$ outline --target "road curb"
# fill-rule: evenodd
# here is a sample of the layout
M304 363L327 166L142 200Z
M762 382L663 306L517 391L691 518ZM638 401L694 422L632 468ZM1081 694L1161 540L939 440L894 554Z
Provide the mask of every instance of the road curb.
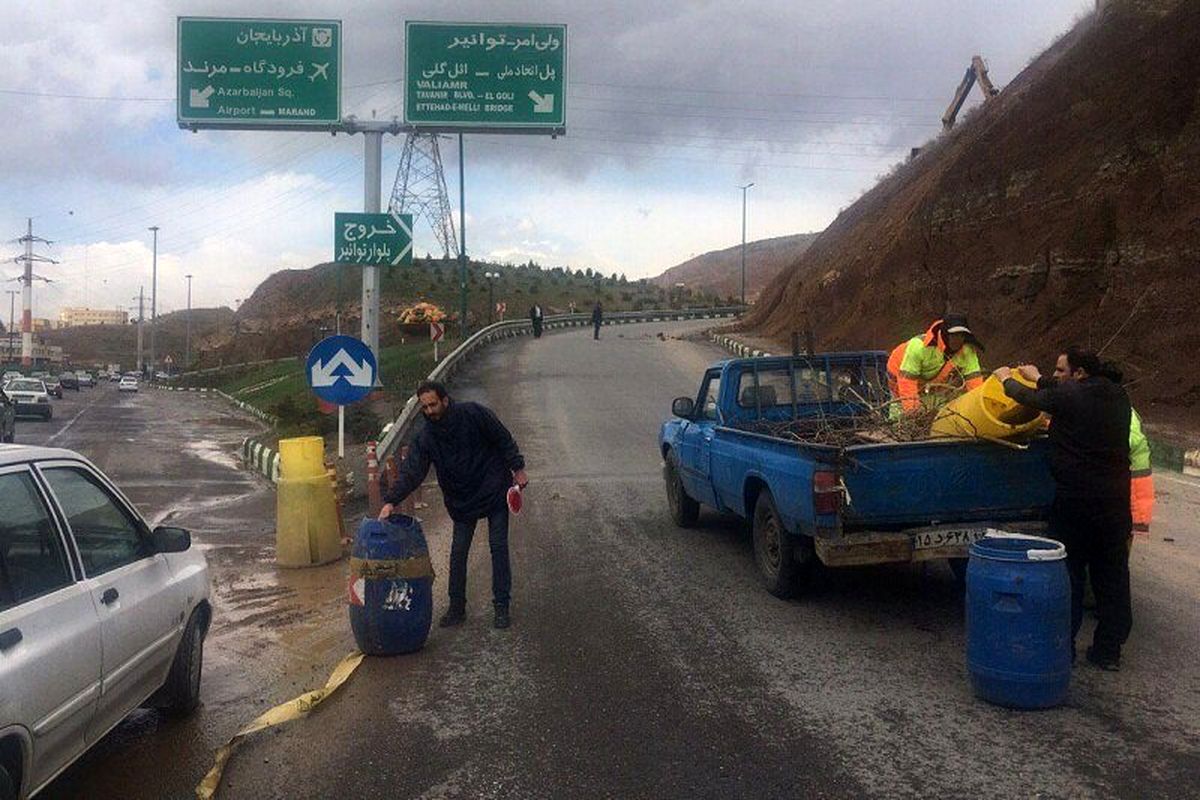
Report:
M241 453L244 466L248 469L259 473L273 483L278 483L280 474L280 454L272 448L263 444L251 436L242 441Z
M723 334L711 333L710 337L712 341L736 356L749 358L770 357L771 353L750 347L742 342L730 336Z
M1169 443L1148 435L1154 468L1200 477L1200 449ZM770 353L752 348L733 337L723 334L711 333L710 337L712 341L735 356L748 358L769 357Z
M250 404L236 398L220 390L209 387L178 387L160 386L156 384L150 384L154 388L160 391L183 392L190 392L208 394L215 394L223 398L240 409L254 416L273 427L277 426L278 418Z

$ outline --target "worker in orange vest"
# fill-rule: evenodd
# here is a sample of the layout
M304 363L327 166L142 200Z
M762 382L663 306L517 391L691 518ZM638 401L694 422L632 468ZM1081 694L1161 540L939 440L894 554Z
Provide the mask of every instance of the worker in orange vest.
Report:
M984 380L979 358L983 346L970 330L965 316L947 314L944 318L934 321L924 334L915 337L896 346L891 353L888 362L889 385L893 396L899 403L893 406L894 411L908 414L919 410L922 406L921 395L923 391L948 398L954 392L946 390L953 386L961 386L968 390L981 386Z

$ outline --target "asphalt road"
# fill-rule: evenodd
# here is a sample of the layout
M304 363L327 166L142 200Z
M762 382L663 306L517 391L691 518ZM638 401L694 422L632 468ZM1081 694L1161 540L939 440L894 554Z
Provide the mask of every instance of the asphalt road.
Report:
M1200 768L1200 628L1197 624L1200 484L1164 475L1154 542L1138 546L1133 558L1136 628L1119 675L1078 666L1067 706L1043 713L1016 713L974 699L964 669L963 600L943 564L832 571L816 594L790 603L776 600L758 586L748 538L738 522L707 513L699 530L678 530L668 518L654 436L675 395L694 393L702 367L724 355L705 342L674 339L697 324L654 324L608 329L599 343L580 330L502 344L481 357L455 388L461 397L486 401L510 425L530 463L527 508L511 530L515 581L512 630L490 629L489 560L482 527L472 555L468 624L448 632L435 629L425 650L410 657L367 660L338 696L308 721L247 743L231 763L222 792L228 797L909 797L1194 797ZM436 614L443 612L449 525L441 514L425 520L439 573Z
M1022 798L1195 797L1200 765L1200 603L1200 481L1161 474L1154 537L1134 550L1135 629L1119 675L1077 666L1067 706L1037 714L1005 711L972 698L965 669L962 600L944 564L830 571L817 592L797 601L777 601L759 586L748 538L738 521L706 513L696 531L677 530L668 517L654 438L674 396L694 393L702 367L724 355L706 342L676 338L701 327L694 322L606 328L599 343L586 330L504 342L478 358L453 387L458 396L487 402L510 425L530 463L526 511L513 522L513 628L490 628L490 570L483 524L471 556L469 622L452 631L434 630L424 651L407 657L366 660L342 690L306 720L251 737L230 761L220 798L362 797L959 797ZM42 435L91 455L153 519L177 510L171 521L191 527L213 566L218 615L207 646L202 710L185 722L139 711L51 787L51 797L185 797L207 769L215 746L267 706L319 685L352 643L344 613L344 563L320 570L280 571L270 566L273 496L261 481L232 467L231 451L250 425L215 398L147 392L131 399L102 388L64 402ZM426 528L438 573L435 614L444 611L449 531L436 491L427 491ZM92 403L68 430L69 409ZM40 423L26 423L18 435L26 441Z

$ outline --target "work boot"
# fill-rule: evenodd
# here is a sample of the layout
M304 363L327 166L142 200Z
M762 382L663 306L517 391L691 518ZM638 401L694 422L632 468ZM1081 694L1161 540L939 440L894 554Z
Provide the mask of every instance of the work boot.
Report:
M439 622L439 627L446 628L459 625L465 621L465 607L451 606Z
M1087 648L1086 657L1089 662L1098 668L1105 671L1116 672L1120 670L1120 661L1119 656L1104 655L1097 652L1095 646Z
M494 614L494 628L499 629L506 629L510 627L511 622L508 607L496 606Z

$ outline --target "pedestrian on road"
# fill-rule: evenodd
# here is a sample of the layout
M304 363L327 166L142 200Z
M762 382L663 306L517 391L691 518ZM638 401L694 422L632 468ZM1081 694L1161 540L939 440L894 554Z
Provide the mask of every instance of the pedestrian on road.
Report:
M1004 366L994 373L1002 382L1007 395L1020 403L1050 413L1050 467L1056 484L1050 522L1052 535L1066 546L1071 586L1072 643L1081 626L1085 575L1089 572L1096 597L1098 622L1086 659L1103 670L1118 671L1121 649L1132 629L1128 542L1132 532L1130 450L1131 405L1123 388L1109 377L1111 370L1092 352L1072 347L1058 357L1054 378L1042 377L1036 366L1026 365L1017 368L1027 380L1036 381L1037 389L1030 389L1011 377L1011 370Z
M542 334L543 320L543 312L539 304L535 304L530 309L529 314L535 338L540 338Z
M435 467L445 506L453 522L449 584L450 607L439 623L442 628L463 623L466 613L466 583L468 555L478 520L487 518L491 554L494 628L510 627L511 572L508 545L509 512L506 493L514 484L523 488L527 482L525 462L511 434L491 410L477 403L452 401L444 385L435 381L424 381L416 391L426 423L417 434L380 511L379 518L385 521L402 501L423 483L431 465Z
M598 340L601 326L603 321L603 313L601 305L599 301L596 301L593 307L592 312L591 319L594 330L594 340Z

